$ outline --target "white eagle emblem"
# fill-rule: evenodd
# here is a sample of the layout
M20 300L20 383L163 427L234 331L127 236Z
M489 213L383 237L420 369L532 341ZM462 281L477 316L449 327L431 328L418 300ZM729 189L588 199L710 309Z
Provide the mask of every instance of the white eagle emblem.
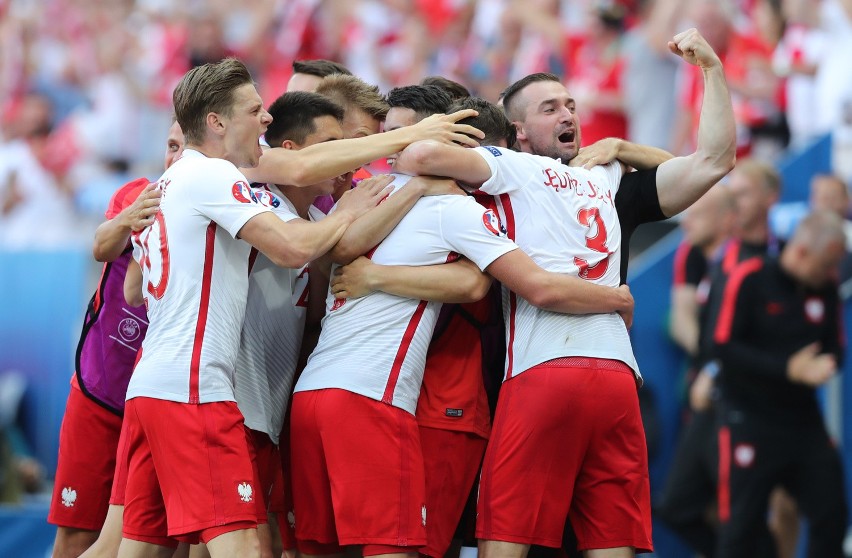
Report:
M421 511L422 524L425 528L426 522L427 510L425 505L423 505Z
M70 487L64 487L61 494L62 498L62 504L67 507L73 507L75 502L77 498L77 491Z
M291 529L295 529L295 519L294 510L293 512L292 510L288 512L287 517L288 522Z
M253 497L253 490L250 484L246 482L242 482L244 483L239 484L237 488L240 497L243 502L251 502Z

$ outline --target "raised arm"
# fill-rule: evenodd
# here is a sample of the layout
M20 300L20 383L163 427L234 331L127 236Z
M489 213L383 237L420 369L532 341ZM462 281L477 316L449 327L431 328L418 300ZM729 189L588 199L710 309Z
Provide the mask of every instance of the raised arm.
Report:
M413 175L428 175L449 177L474 187L480 186L492 176L491 170L486 161L478 154L472 150L453 145L442 144L434 141L421 141L412 144L401 152L394 166L395 170L402 173Z
M428 266L387 266L374 263L366 257L360 257L348 265L336 269L331 282L331 291L338 298L358 298L375 291L380 291L398 296L415 299L451 303L476 302L486 295L491 283L490 277L479 270L476 265L465 258L453 263Z
M483 138L483 133L472 126L456 124L457 121L478 114L473 109L467 109L448 115L432 115L414 125L371 136L318 143L299 150L276 148L266 149L256 168L240 169L251 182L267 182L297 186L305 186L346 173L362 165L398 152L413 142L426 139L450 144L459 143L472 146L479 145L471 136Z
M238 236L265 254L278 266L296 268L303 266L329 251L340 239L348 226L367 211L377 205L390 191L387 186L391 180L391 176L384 176L376 180L345 193L338 203L337 211L316 223L299 220L284 222L271 212L264 212L250 219L241 229Z
M102 262L108 262L113 261L119 257L127 246L132 232L139 231L153 223L154 217L159 208L161 192L156 188L156 184L148 184L140 193L134 202L113 218L101 223L96 230L93 248L93 255L96 260Z
M704 80L704 94L698 130L696 151L688 156L677 157L660 165L657 174L657 187L661 210L667 216L673 216L692 204L732 169L735 163L736 145L734 114L722 64L715 52L694 28L674 36L673 42L669 42L669 49L690 63L701 67Z

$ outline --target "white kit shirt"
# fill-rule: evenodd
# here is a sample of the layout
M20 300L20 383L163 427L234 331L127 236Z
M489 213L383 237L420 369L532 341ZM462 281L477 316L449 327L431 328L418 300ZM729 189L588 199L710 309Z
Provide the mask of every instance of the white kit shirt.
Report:
M618 287L620 280L621 230L614 202L622 174L620 164L616 162L589 170L565 165L554 159L492 147L475 148L489 165L492 176L479 190L497 197L500 215L510 237L540 266L547 271L576 275L600 285ZM582 315L561 314L538 308L504 288L504 315L507 331L507 347L506 380L536 365L555 358L577 356L620 360L639 373L625 324L618 313Z
M243 225L253 217L270 210L255 199L246 179L233 164L223 159L209 158L196 151L188 149L157 181L162 193L160 209L153 225L133 235L134 256L143 270L143 289L150 325L142 347L142 356L134 371L128 388L127 399L142 396L185 403L202 403L234 400L233 377L248 288L248 261L251 245L235 238Z
M318 344L296 386L296 392L330 388L339 388L402 408L413 415L420 392L426 355L441 303L412 300L378 291L361 298L338 301L330 293L327 300L327 310ZM483 270L499 257L517 248L501 231L496 213L486 210L470 197L461 195L422 197L386 238L376 247L371 257L375 263L387 265L431 265L449 262L458 254L464 255ZM409 177L397 176L393 185L398 186L407 182Z
M307 306L309 270L307 265L297 269L279 267L263 254L254 250L249 281L247 307L241 335L235 378L236 400L247 427L267 434L277 445L292 388L304 330ZM268 203L274 213L285 222L299 218L295 208L276 186L271 184L253 190L259 201ZM317 221L326 216L312 205L308 214L311 221Z

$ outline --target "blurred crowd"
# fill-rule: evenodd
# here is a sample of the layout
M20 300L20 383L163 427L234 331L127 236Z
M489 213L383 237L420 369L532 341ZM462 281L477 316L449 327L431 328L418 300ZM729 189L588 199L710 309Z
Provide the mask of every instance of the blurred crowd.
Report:
M695 25L723 58L737 113L739 152L775 162L790 146L796 147L829 132L852 145L852 74L846 56L852 46L852 0L247 0L237 3L220 0L0 0L0 249L60 248L90 242L93 225L101 220L110 194L130 178L159 175L159 142L170 122L172 89L188 67L236 55L250 66L265 100L283 93L294 59L324 58L340 61L361 78L383 89L417 82L427 74L453 78L493 102L507 83L531 72L550 71L562 76L581 108L585 144L612 135L665 148L677 154L690 153L701 99L699 70L680 64L667 51L666 42L679 30Z

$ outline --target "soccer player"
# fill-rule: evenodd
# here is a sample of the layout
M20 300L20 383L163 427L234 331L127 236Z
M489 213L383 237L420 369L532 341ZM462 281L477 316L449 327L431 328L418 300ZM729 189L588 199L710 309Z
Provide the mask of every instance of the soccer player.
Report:
M94 258L105 263L98 286L87 311L76 355L76 372L71 381L71 389L60 434L59 460L48 521L58 526L52 555L57 558L75 558L95 543L107 517L126 392L135 359L148 327L144 308L126 305L123 295L124 276L131 258L129 243L131 232L141 230L152 222L158 207L160 194L144 177L128 183L114 193L106 213L107 220L97 228L93 250ZM184 140L179 126L175 121L169 130L164 164L167 169L182 152Z
M247 295L249 251L252 245L280 266L300 267L333 245L349 224L387 194L379 187L366 187L343 197L335 214L323 222L336 227L329 237L316 237L309 223L285 223L269 210L269 199L257 197L237 167L255 167L262 153L259 141L271 120L244 65L233 58L189 70L173 94L176 115L187 140L183 156L157 181L163 197L153 225L134 237L134 257L141 265L144 298L150 322L142 353L128 388L126 412L129 461L122 542L118 556L167 555L179 540L206 543L212 556L258 555L255 482L241 414L234 401L233 377Z
M477 532L484 557L526 555L530 544L561 547L563 527L568 514L579 539L579 549L611 556L632 556L636 549L651 549L650 506L646 450L635 385L638 371L624 324L613 315L562 316L537 310L520 293L504 292L508 347L506 374L481 478ZM669 50L703 69L706 86L698 150L690 156L672 159L620 186L623 170L618 164L586 169L566 167L553 159L568 161L576 156L581 138L575 103L555 76L536 74L508 87L503 101L508 117L515 122L521 154L495 148L467 150L423 142L403 150L396 167L406 173L450 176L499 197L509 235L549 270L567 272L607 286L622 282L627 261L620 259L622 231L651 216L670 216L690 205L734 166L734 120L720 60L695 29L675 35ZM640 205L627 205L632 214L623 216L616 208L618 192L629 187L643 193Z

